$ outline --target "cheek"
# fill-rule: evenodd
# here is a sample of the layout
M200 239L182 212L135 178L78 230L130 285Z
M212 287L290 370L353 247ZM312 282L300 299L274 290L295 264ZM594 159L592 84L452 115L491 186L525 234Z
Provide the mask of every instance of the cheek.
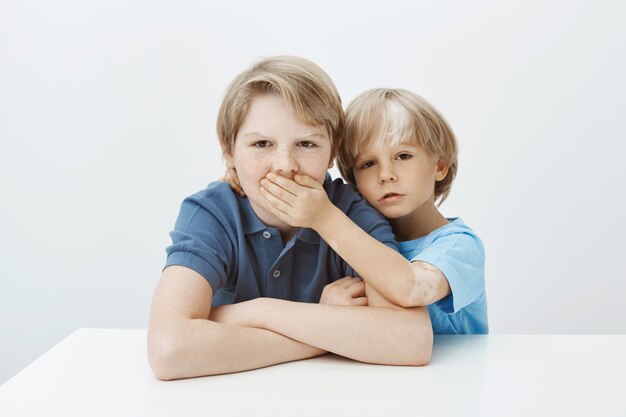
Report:
M371 177L371 175L367 175L367 173L360 173L355 175L355 179L357 188L362 195L368 198L372 190L372 179L367 177Z
M328 169L330 154L321 154L305 155L299 159L299 170L301 174L305 174L311 177L317 181L323 183Z
M257 182L268 173L270 169L267 160L270 159L264 156L252 155L246 155L245 153L241 153L238 158L236 158L234 162L239 178L248 182L253 181Z

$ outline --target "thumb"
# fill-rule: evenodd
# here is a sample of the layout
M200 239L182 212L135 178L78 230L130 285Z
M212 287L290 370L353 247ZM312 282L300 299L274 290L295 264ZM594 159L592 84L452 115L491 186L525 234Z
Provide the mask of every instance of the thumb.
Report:
M322 187L320 183L316 181L312 178L307 175L299 174L298 174L294 176L294 180L300 185L305 186L311 188L321 189Z

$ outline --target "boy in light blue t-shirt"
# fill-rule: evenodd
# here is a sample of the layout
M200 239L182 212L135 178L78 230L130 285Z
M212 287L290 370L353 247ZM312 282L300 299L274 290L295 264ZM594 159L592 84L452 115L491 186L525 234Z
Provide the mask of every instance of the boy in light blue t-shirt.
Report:
M306 176L298 175L292 180L268 174L260 189L275 215L291 225L312 228L370 285L391 301L403 307L427 306L435 333L488 333L487 307L484 284L484 247L479 237L459 218L446 219L437 208L447 197L457 170L457 146L453 133L443 117L425 100L413 93L399 89L372 89L358 96L346 109L346 136L341 146L337 162L343 177L358 188L363 197L389 220L400 246L401 255L372 238L329 201L321 186Z

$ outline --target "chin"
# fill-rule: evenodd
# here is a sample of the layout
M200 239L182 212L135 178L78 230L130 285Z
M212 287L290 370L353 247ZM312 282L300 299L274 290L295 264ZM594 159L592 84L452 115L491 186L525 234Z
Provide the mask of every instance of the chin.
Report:
M406 210L405 210L398 208L387 208L381 210L379 209L380 213L384 215L387 219L395 219L403 217L407 215Z

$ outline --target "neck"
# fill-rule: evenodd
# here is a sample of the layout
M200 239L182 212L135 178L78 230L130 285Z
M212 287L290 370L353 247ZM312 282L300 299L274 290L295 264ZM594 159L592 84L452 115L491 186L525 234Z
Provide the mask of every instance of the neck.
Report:
M283 244L284 245L286 245L289 240L295 235L298 229L296 228L290 228L289 230L283 231L283 230L279 228Z
M443 216L431 201L418 208L414 211L405 216L389 220L398 241L406 241L416 239L427 235L433 231L449 223L447 219Z

